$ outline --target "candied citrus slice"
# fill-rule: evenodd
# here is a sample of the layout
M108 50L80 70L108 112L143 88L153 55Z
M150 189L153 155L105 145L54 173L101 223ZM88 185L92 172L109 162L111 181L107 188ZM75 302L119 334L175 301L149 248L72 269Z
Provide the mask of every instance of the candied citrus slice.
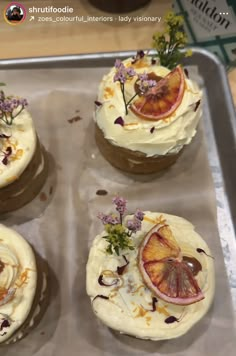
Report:
M185 79L182 67L178 66L173 70L166 76L157 82L157 85L149 90L147 93L141 96L131 104L130 108L135 114L144 119L157 121L168 117L175 112L176 109L178 108L182 101L185 89Z
M145 237L140 247L139 254L139 269L146 285L150 289L160 298L167 302L180 305L188 305L202 300L204 296L191 269L185 262L182 257L181 250L176 241L169 226L167 225L161 226L156 224Z
M173 236L169 226L165 225L161 227L157 224L147 235L146 240L145 238L144 245L142 251L142 258L143 262L150 261L154 261L158 259L159 260L171 257L178 257L180 253L180 249L178 246L176 241Z

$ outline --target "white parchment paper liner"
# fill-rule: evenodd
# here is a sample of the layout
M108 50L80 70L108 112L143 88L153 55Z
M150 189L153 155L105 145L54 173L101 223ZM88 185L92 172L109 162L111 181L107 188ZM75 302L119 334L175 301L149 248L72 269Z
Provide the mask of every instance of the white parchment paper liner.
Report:
M216 356L235 355L236 344L230 293L227 280L216 220L216 204L211 174L208 163L203 131L200 127L197 135L191 145L187 147L177 163L170 169L162 174L145 177L139 177L125 174L111 167L101 156L94 141L92 115L98 84L107 69L70 69L9 71L1 73L1 80L9 85L4 89L9 93L16 93L27 97L41 140L51 155L51 167L55 167L50 187L44 188L47 200L43 202L38 198L27 207L5 218L2 222L14 228L25 236L43 257L47 259L51 269L51 281L52 297L47 313L37 328L21 342L13 346L3 348L4 356L49 356L80 355L87 356L114 355L184 355L193 356L212 355ZM99 322L92 312L85 288L85 269L89 247L95 235L102 231L102 226L96 217L99 211L108 212L111 208L111 199L117 193L129 199L129 213L138 207L144 210L160 211L181 216L191 221L209 245L215 258L216 274L216 294L213 308L191 331L181 338L160 342L142 341L113 332ZM97 189L104 189L109 193L105 196L96 196ZM67 120L74 117L80 119L71 124ZM49 200L49 189L54 192ZM196 69L192 75L197 76Z

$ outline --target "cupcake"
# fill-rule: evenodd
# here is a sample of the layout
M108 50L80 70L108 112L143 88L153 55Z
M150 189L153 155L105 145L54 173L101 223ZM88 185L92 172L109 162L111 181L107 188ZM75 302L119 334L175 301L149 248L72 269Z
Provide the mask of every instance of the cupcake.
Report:
M116 204L120 217L113 215L100 215L105 227L105 231L98 235L93 242L89 255L87 266L87 293L90 298L93 311L100 320L109 327L122 333L143 339L160 340L175 338L184 334L194 326L207 312L212 302L214 294L214 270L213 259L207 245L191 223L180 217L162 213L137 210L135 214L124 217L120 210L124 200L116 198Z
M141 174L158 172L172 165L178 158L186 145L190 144L196 133L197 126L202 114L202 107L201 102L202 94L197 84L188 78L188 74L176 60L182 58L182 54L178 49L179 43L185 43L184 33L177 31L182 23L179 16L168 15L166 19L167 24L173 31L168 35L173 37L168 41L162 34L154 37L158 47L158 53L155 58L141 51L134 57L123 60L116 60L115 65L103 78L99 86L94 116L95 124L95 136L98 148L104 157L115 167L127 172ZM170 50L162 53L160 47L164 44L167 49L170 42L175 44ZM191 54L186 51L186 55Z
M48 168L46 154L38 139L31 115L26 109L27 100L12 96L6 96L2 90L0 93L0 214L7 213L20 208L32 200L38 194L46 180Z
M45 307L47 287L47 277L45 265L38 255L36 257L29 244L25 241L23 237L13 230L0 224L0 345L12 343L22 339L34 327L41 317Z

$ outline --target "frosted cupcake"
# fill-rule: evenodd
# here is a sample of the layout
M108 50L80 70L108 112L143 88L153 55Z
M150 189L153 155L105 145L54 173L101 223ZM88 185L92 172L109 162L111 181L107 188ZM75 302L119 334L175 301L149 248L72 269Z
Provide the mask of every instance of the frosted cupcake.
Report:
M179 51L178 38L182 37L180 43L185 43L184 33L177 31L182 22L177 15L166 20L170 27L176 31L171 43L176 43L176 47L168 53L161 53L160 48L158 54L155 58L149 56L142 51L138 52L136 56L122 61L116 59L115 66L103 78L99 87L94 118L96 126L96 141L99 149L105 158L114 166L124 171L132 173L148 173L157 172L168 167L174 163L180 155L184 147L191 142L196 133L197 126L202 114L202 107L201 102L202 94L197 84L190 79L176 60L178 53L178 60L183 57ZM163 34L159 36L155 43L168 45Z
M27 103L26 99L22 99L14 96L6 96L2 90L0 93L0 214L10 212L19 208L29 202L38 194L46 180L48 168L46 154L38 139L31 115L26 109Z
M215 287L213 258L207 245L190 222L180 217L161 213L143 212L139 210L133 215L124 217L122 209L125 205L125 200L116 198L116 206L124 223L120 224L120 218L114 215L99 215L105 226L105 230L95 238L91 248L87 265L87 292L91 300L93 310L97 317L109 327L123 333L143 339L159 340L175 338L184 334L194 326L207 312L213 300Z
M17 232L0 224L0 346L6 344L15 342L23 338L32 329L42 316L44 305L46 301L47 279L45 268L37 255L37 259L31 247Z

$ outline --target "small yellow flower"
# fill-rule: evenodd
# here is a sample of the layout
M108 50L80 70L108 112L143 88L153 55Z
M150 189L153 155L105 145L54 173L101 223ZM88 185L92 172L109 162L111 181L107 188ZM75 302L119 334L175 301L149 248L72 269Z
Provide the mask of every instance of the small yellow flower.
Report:
M188 49L185 53L185 57L191 57L193 54L192 50L190 49Z
M153 40L157 41L160 40L160 39L163 35L163 33L161 32L156 32L153 36Z
M181 43L184 38L185 37L183 33L181 32L176 32L175 36L176 38L176 40L180 41Z
M169 12L164 18L165 23L171 27L172 26L182 25L184 22L184 18L182 16L178 15L177 15L173 12Z
M169 13L168 11L164 18L165 22L167 22L172 21L175 15L173 11L170 11Z

